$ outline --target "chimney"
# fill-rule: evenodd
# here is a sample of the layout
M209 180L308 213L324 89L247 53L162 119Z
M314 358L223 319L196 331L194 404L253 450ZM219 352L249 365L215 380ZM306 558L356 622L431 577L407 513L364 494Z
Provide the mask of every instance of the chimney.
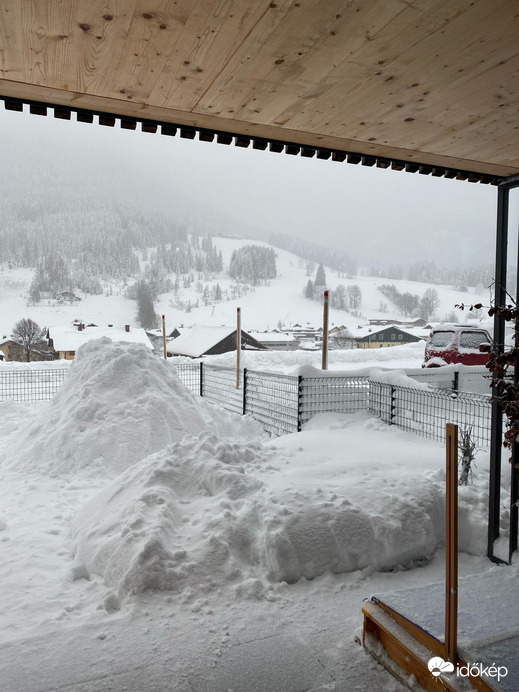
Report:
M125 326L125 332L130 332L130 325L128 324L126 325Z
M109 328L113 327L113 324L108 324L108 326Z
M78 331L82 331L83 329L83 323L82 325L81 323L77 325L78 329Z

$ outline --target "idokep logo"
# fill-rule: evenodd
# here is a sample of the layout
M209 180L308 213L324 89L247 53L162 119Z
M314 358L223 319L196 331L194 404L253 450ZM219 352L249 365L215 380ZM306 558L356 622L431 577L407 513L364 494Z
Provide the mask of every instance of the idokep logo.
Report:
M464 678L469 677L480 677L497 678L498 682L502 678L507 676L509 670L504 666L497 666L493 664L489 666L485 666L481 663L474 663L460 666L459 663L455 668L452 662L445 661L440 657L433 657L428 662L428 668L434 677L438 677L443 674L456 672L456 676Z
M428 664L428 668L433 676L437 677L444 673L450 673L454 672L454 667L453 663L445 661L440 657L434 657L429 660Z

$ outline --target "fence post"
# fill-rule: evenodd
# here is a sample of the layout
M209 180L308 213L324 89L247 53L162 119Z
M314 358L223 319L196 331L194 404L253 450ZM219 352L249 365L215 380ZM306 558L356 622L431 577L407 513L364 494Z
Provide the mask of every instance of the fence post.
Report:
M203 362L201 361L200 363L199 390L200 397L203 397Z
M452 387L453 391L454 398L458 396L457 395L459 390L459 372L455 370L454 374L453 389Z
M247 410L246 402L247 384L247 370L245 367L243 370L243 415L245 415Z
M396 392L395 388L392 384L391 386L391 390L390 399L391 397L390 406L390 425L392 425L394 420L395 412L396 407L395 402L396 397L395 392Z
M302 424L302 406L303 400L302 391L303 389L302 384L303 380L303 376L299 375L298 378L298 390L297 413L297 431L300 432Z

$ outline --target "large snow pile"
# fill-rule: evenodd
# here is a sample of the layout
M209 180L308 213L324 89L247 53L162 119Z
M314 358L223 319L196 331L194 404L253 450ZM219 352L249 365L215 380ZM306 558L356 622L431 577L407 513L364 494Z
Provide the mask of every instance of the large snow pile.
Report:
M235 417L206 403L186 389L167 362L155 356L142 344L115 343L106 338L91 341L80 348L63 384L54 398L41 408L5 449L5 463L14 467L45 472L53 475L72 472L83 467L98 467L109 476L114 476L146 456L187 435L206 430L218 431L220 435L230 434L247 439L262 435L262 429L251 420Z
M352 416L328 416L334 423L326 433L326 450L323 454L323 418L308 426L307 431L264 443L229 441L210 434L187 438L153 455L123 473L80 510L72 525L78 575L99 574L114 591L114 603L147 589L166 589L185 594L199 594L230 586L237 597L274 599L281 583L313 578L326 572L352 572L363 568L391 569L430 558L444 538L444 453L439 444L412 439L363 413ZM462 550L484 552L485 509L477 506L479 494L460 499L460 525L463 529ZM382 452L388 445L402 448L398 462L385 465ZM352 436L349 447L344 447L348 426L364 426L362 441ZM421 461L420 468L412 471L418 457Z

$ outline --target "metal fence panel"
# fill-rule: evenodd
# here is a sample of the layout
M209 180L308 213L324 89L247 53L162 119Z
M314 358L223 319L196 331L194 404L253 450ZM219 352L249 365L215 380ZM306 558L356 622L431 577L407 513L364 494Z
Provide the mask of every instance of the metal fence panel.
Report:
M289 434L298 431L299 377L286 375L248 371L246 377L245 412L261 423L266 431L275 435Z
M424 368L426 369L418 370L406 371L406 374L413 379L420 382L424 382L437 389L452 390L455 385L455 373L450 369L445 370L444 368Z
M200 388L201 370L200 363L184 363L175 365L176 374L185 386L196 394L200 394Z
M369 386L369 410L385 422L392 423L392 399L393 387L389 385L375 381L370 381Z
M464 371L460 372L458 386L459 392L467 392L489 396L491 395L492 391L491 389L492 375L486 368L484 371Z
M235 368L186 363L175 366L179 378L193 393L202 394L207 401L237 414L247 413L261 424L270 434L281 435L295 432L315 414L323 412L351 412L359 410L369 410L384 421L433 439L444 440L446 422L458 424L462 428L471 427L473 438L478 445L486 446L490 443L491 396L450 390L404 387L370 379L366 376L353 377L328 374L321 377L305 377L250 371L244 371L237 389ZM17 368L0 372L0 400L31 401L50 400L55 394L65 378L68 368L31 369ZM478 383L487 383L484 373L460 371L459 380L462 386L476 387ZM429 381L435 377L438 384L446 375L424 375ZM462 376L472 378L463 384Z
M240 387L236 389L236 369L217 366L208 367L204 364L203 371L203 377L202 388L204 399L211 403L223 406L227 410L239 414L243 414L243 378L240 378Z
M326 412L348 413L369 408L369 376L352 377L348 376L327 377L317 377L303 378L301 384L300 424L305 424L314 414Z
M30 402L35 401L51 400L63 382L68 371L68 368L59 369L57 368L37 369L17 367L16 369L6 371L0 370L0 401L10 400Z
M445 423L454 423L463 428L471 428L472 439L479 445L486 447L490 442L490 430L491 406L489 397L470 393L427 390L395 386L387 383L373 382L370 385L371 395L371 411L387 422L429 438L445 441Z
M491 395L491 374L485 366L465 366L456 371L451 367L425 368L421 370L412 370L406 371L408 376L420 382L425 382L438 389L449 390L455 389L462 392L469 392L477 394L487 395Z

